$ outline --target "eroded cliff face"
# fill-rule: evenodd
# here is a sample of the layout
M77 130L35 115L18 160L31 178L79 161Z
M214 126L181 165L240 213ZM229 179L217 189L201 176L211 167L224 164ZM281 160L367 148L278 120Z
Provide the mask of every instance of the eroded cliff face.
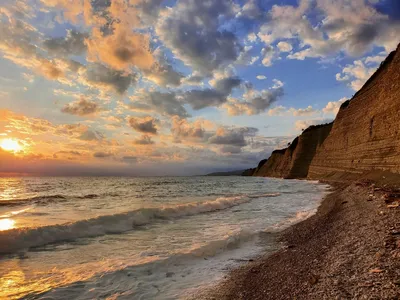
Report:
M298 137L292 142L288 148L274 151L269 159L265 161L261 161L254 174L254 176L276 177L289 178L306 178L308 174L309 168L312 160L329 133L332 127L332 124L324 124L326 125L312 126L307 129Z
M391 53L378 70L367 82L351 101L343 104L337 116L330 133L311 162L308 177L313 178L322 178L330 176L337 172L354 173L360 173L373 170L389 171L393 173L400 173L400 44L396 51Z
M343 104L333 124L328 124L321 126L313 126L304 131L302 135L295 139L288 148L274 151L269 159L263 162L254 172L254 176L261 176L291 178L306 178L317 179L330 177L340 173L361 173L371 171L388 171L394 173L400 173L400 44L396 51L392 52L377 71L351 100Z

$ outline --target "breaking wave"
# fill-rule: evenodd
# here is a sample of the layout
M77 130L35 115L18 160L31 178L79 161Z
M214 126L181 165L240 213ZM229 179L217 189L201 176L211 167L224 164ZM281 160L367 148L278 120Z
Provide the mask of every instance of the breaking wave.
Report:
M215 200L195 203L182 204L173 206L158 208L145 208L118 214L102 216L95 218L57 225L46 226L35 228L20 228L3 231L0 231L0 254L11 253L27 248L43 246L48 244L74 240L79 238L83 238L99 236L107 234L117 234L132 230L137 226L145 225L162 220L170 219L223 210L245 203L249 202L257 196L236 196L234 197L220 197ZM259 197L274 197L280 195L276 193L259 195Z
M93 199L101 197L117 197L121 195L117 193L106 193L104 194L98 194L76 195L68 196L59 194L51 195L40 196L36 196L28 198L17 199L0 201L0 207L5 206L15 206L32 204L39 205L45 205L49 204L69 201L71 199Z

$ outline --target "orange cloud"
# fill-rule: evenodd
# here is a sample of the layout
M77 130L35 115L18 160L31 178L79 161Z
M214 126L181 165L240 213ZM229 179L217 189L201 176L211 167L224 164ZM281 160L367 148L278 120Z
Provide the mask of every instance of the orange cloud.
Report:
M62 10L63 12L64 19L68 20L76 24L80 15L84 14L85 19L89 19L89 15L88 15L91 11L90 0L41 0L42 3L49 7L57 8Z
M155 61L153 56L150 51L149 44L149 36L131 32L122 26L118 25L115 29L114 34L110 35L105 35L98 29L94 28L91 38L87 40L88 52L88 61L98 61L103 62L116 69L121 70L127 69L131 67L137 67L141 69L150 69Z

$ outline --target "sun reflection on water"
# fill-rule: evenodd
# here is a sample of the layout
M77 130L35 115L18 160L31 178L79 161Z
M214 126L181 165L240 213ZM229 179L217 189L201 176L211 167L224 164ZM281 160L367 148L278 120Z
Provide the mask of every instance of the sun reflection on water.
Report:
M15 220L9 219L10 218L6 218L4 219L0 219L0 231L3 231L15 228L15 222L16 224Z

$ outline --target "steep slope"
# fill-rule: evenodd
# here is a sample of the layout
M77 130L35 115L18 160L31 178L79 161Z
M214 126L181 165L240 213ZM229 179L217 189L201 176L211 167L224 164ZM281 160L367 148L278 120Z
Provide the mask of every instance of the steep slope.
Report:
M254 173L254 176L279 177L288 178L303 178L307 177L310 164L315 154L330 132L332 124L324 124L326 125L312 126L305 130L299 137L295 138L288 148L274 151L268 160L260 162L259 166Z
M320 178L331 176L336 173L360 173L373 170L389 171L395 173L400 173L400 44L396 51L390 54L378 70L367 82L351 101L343 104L334 122L331 132L313 158L309 171L308 178Z
M274 151L269 159L261 161L255 171L254 176L293 178L306 178L317 179L331 177L340 174L354 174L375 171L388 171L394 173L400 173L400 44L396 51L390 54L375 73L352 99L343 104L333 124L329 124L317 126L312 126L304 131L288 148Z

